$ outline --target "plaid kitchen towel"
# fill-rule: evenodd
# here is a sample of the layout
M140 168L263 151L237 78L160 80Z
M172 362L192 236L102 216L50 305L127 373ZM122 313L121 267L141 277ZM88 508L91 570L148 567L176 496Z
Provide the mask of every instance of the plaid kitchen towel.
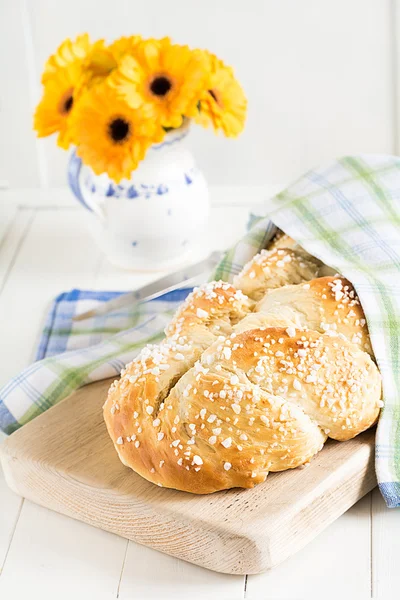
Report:
M258 221L250 232L233 248L229 250L217 269L217 275L230 280L239 266L248 259L249 247L253 244L257 252L263 231L268 231L271 221L296 241L311 254L335 269L353 283L366 315L372 346L382 376L384 405L377 427L375 464L379 487L388 507L400 507L400 158L391 156L362 155L345 157L308 173L288 188L265 203L265 213L269 217Z
M91 291L75 289L61 294L55 299L47 316L35 357L36 361L70 351L93 346L121 332L132 329L138 330L143 328L144 323L149 323L154 316L164 314L167 319L171 317L179 306L190 292L192 288L183 288L163 295L151 301L137 305L122 307L108 314L98 316L80 321L73 321L74 316L93 309L102 304L125 293L113 291Z
M377 433L376 464L379 487L389 507L400 506L400 332L400 161L398 157L361 155L343 158L325 166L309 172L288 188L266 203L264 218L255 221L249 232L227 253L214 273L215 277L230 280L252 256L265 246L275 231L273 223L295 239L309 252L351 280L357 291L364 309L376 358L382 374L385 406L381 414ZM12 431L64 397L74 389L91 381L116 374L122 363L131 360L144 343L160 339L162 329L172 312L163 310L125 332L118 334L87 349L66 352L58 357L45 358L27 369L0 392L0 426L7 431Z
M192 288L184 288L166 294L152 301L131 307L120 308L112 313L81 321L72 321L73 316L94 308L100 304L120 295L123 292L105 292L74 290L62 294L56 298L49 312L38 347L35 362L14 378L0 391L0 428L6 433L11 433L26 423L63 399L79 387L98 380L119 375L124 365L132 359L144 345L161 341L165 327L178 307L190 292Z

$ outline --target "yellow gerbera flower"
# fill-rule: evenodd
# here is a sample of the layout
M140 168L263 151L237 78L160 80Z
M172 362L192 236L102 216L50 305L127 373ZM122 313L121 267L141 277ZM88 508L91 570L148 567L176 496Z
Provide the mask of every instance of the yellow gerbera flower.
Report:
M67 149L72 141L69 125L70 114L76 99L76 91L82 75L83 62L91 47L87 34L78 37L76 41L65 40L54 55L50 57L46 64L42 80L44 87L43 96L36 110L34 117L34 128L40 138L59 132L57 143L63 148Z
M124 36L109 45L108 49L114 58L117 64L121 59L121 58L127 54L133 53L136 49L140 42L143 41L142 37L139 35L127 36L129 37Z
M122 60L119 68L114 71L108 81L116 90L118 95L124 99L134 109L144 104L151 110L152 118L165 127L177 128L182 124L183 116L190 117L196 114L198 100L202 92L206 75L206 63L204 54L199 51L191 51L188 46L173 45L168 37L160 40L145 40L136 46L134 56L126 55Z
M96 174L107 173L114 181L118 182L123 178L129 178L132 172L143 158L150 145L161 140L164 133L151 118L145 106L137 110L132 110L125 102L118 98L115 92L105 82L93 87L80 98L71 117L73 137L77 147L77 154L82 158L83 162L91 167Z
M86 33L77 37L75 42L68 38L63 41L54 54L50 56L46 63L42 77L42 83L44 83L58 72L60 68L64 68L77 61L84 60L92 46L90 42L89 35Z
M241 133L244 127L246 117L247 105L247 101L242 88L234 76L233 70L215 56L208 53L205 53L209 60L208 79L205 89L200 99L199 107L200 111L196 118L197 122L204 126L212 125L216 131L221 129L227 137L235 137Z
M123 56L134 52L136 47L142 39L141 36L137 36L123 37L107 46L102 39L95 43L85 59L83 66L83 74L79 86L79 90L90 87L92 85L101 81L109 75L113 70L117 68Z
M34 127L39 137L45 137L54 133L59 132L57 141L58 145L65 149L68 148L72 140L69 128L69 117L74 101L74 89L80 77L80 68L75 65L70 65L69 67L63 68L46 80L44 87L44 93L41 101L37 107L34 117Z

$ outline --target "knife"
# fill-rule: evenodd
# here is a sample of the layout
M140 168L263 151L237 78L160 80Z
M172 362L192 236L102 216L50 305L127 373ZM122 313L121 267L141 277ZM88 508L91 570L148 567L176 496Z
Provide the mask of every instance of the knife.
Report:
M108 301L93 309L74 316L72 321L80 321L109 313L126 306L137 304L156 298L168 292L178 289L184 284L190 286L200 275L209 271L221 260L224 252L214 251L207 258L199 262L167 275L143 287Z

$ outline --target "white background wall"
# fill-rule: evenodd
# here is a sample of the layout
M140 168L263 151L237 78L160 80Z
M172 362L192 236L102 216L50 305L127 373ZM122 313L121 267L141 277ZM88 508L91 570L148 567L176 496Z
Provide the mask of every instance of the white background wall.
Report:
M197 129L192 133L190 142L211 184L256 184L285 182L322 161L343 154L360 152L395 153L399 145L396 91L398 87L396 33L400 26L398 0L0 0L0 180L7 181L11 187L43 187L64 185L67 154L57 148L53 139L37 141L31 129L33 108L40 96L40 73L45 60L65 37L88 31L92 37L114 38L123 34L140 33L146 36L171 35L175 41L211 49L235 68L249 99L249 115L245 133L237 140L216 139L211 132Z

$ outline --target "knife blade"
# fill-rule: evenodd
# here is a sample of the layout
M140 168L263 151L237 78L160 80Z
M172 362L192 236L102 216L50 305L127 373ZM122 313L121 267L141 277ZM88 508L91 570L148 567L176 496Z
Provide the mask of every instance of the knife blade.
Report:
M131 304L138 304L158 297L163 294L180 288L183 284L190 286L200 275L209 271L219 262L224 252L214 251L206 259L169 274L143 287L108 301L93 309L74 316L72 321L80 321L99 316L104 315Z

